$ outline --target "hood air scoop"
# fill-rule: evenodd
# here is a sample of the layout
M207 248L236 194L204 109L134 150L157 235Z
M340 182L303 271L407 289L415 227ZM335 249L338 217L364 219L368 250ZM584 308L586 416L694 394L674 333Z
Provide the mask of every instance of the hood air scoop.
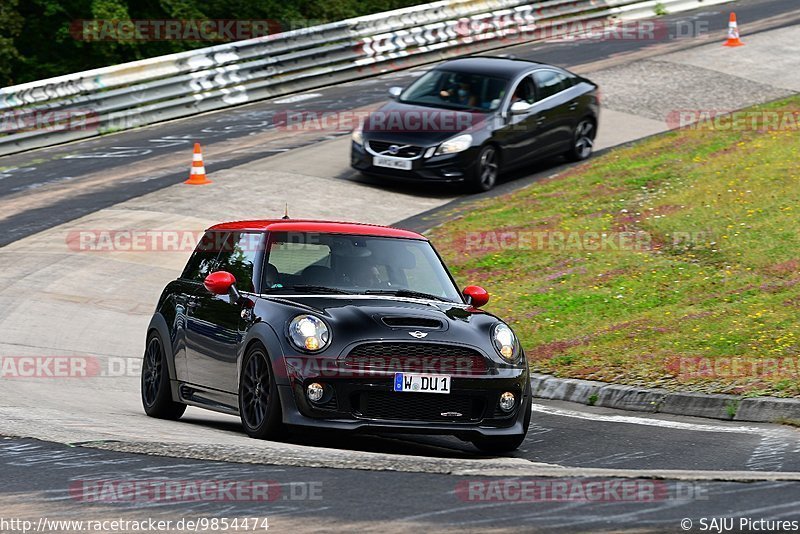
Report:
M387 326L394 328L416 328L439 329L443 328L443 324L441 320L427 317L399 316L386 316L381 318L381 321Z

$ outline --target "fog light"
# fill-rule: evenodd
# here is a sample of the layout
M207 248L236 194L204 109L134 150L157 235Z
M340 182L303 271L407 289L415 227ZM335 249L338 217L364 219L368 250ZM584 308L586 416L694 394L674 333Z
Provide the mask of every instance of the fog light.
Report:
M308 399L312 402L319 402L322 398L324 394L324 389L322 385L318 383L311 383L307 388L307 395ZM512 403L513 405L513 398Z
M516 402L514 394L510 392L504 392L500 398L500 407L503 411L508 412L513 410Z

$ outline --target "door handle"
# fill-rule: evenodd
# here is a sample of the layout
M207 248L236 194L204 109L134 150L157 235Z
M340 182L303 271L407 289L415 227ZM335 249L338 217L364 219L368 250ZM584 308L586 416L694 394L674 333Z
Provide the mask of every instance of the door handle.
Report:
M573 103L569 106L569 110L571 111L575 111L573 110L577 109L578 105L577 103Z
M542 116L540 116L537 120L537 125L541 125L546 121L546 117Z

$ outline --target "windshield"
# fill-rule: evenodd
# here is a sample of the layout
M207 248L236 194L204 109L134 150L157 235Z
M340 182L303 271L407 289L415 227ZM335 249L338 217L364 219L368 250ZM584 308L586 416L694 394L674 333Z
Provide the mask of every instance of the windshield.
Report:
M463 302L447 271L428 241L408 239L313 233L272 233L270 239L267 252L267 264L264 275L264 287L266 292L283 292L288 290L303 292L353 293L367 294L372 293L425 297L457 302Z
M435 107L441 107L455 109L468 109L486 111L491 111L498 108L505 93L508 81L501 78L436 69L428 72L417 80L401 94L398 100L403 103Z

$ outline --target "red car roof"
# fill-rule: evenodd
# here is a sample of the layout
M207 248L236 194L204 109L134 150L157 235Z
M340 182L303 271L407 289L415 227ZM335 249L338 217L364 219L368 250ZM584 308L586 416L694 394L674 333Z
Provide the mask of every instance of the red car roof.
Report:
M274 220L260 220L238 221L222 223L212 226L208 230L220 231L291 232L311 232L386 237L405 238L427 240L424 236L411 231L384 226L358 223L335 222L314 220L278 219Z

